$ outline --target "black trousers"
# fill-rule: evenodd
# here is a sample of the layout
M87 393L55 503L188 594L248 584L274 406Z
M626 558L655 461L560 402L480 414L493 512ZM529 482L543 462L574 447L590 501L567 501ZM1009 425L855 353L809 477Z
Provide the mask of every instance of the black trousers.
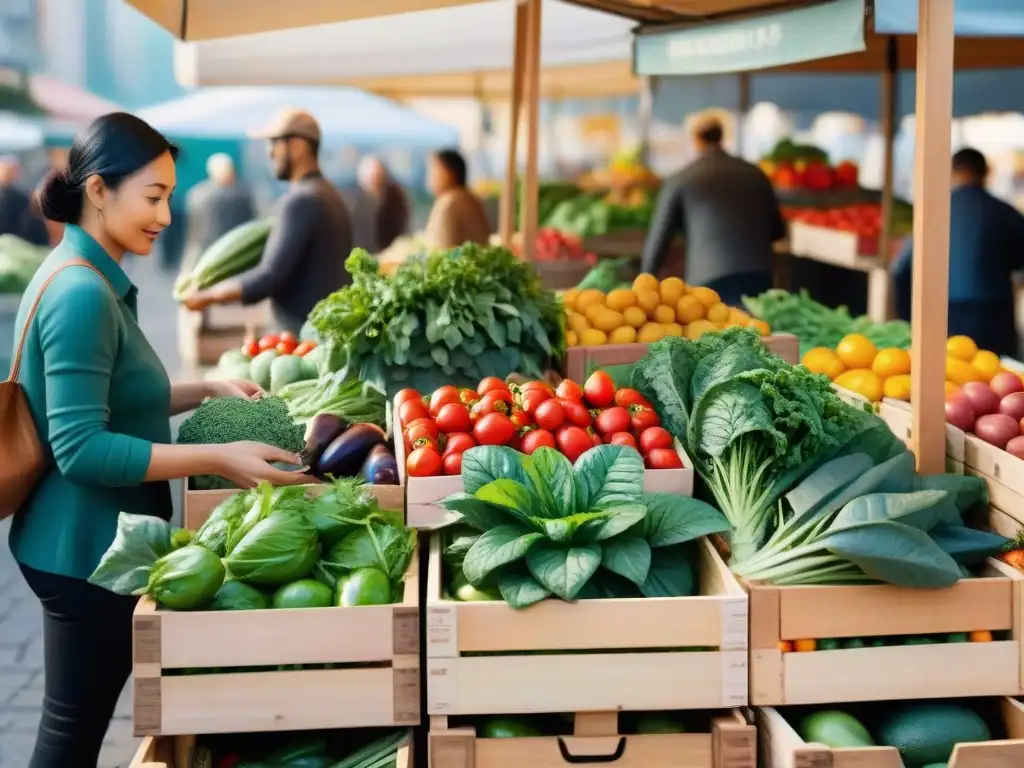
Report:
M117 595L82 580L38 571L22 565L21 570L28 584L41 603L44 614L43 630L45 682L45 700L34 752L28 768L96 768L101 747L118 699L132 669L132 614L138 598Z

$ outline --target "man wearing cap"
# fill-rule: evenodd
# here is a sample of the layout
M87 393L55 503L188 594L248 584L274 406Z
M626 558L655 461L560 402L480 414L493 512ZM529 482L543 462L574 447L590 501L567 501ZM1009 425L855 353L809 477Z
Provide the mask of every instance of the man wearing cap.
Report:
M185 304L194 311L200 311L213 304L235 303L254 304L269 298L279 328L297 334L316 303L349 282L343 263L352 249L352 229L349 213L339 193L322 175L317 160L322 131L310 113L297 110L286 110L280 113L269 128L253 136L268 139L276 178L290 182L290 188L278 202L274 213L276 220L259 265L237 277L186 297Z

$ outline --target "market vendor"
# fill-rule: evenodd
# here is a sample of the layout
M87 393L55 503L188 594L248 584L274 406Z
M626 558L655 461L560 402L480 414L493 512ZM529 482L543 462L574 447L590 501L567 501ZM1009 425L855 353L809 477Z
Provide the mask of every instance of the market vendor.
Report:
M279 328L297 334L316 303L351 281L343 265L352 248L352 229L349 212L339 192L321 173L318 157L322 133L316 119L307 112L289 109L281 112L269 128L254 135L269 140L276 179L290 181L290 188L278 202L274 215L276 220L259 265L236 278L188 295L184 302L191 310L200 311L213 304L242 303L248 305L269 299Z
M443 150L431 156L428 167L428 187L436 199L428 219L424 238L428 247L443 250L454 248L466 242L487 245L491 234L491 224L481 201L467 186L467 166L465 160L459 152L454 150Z
M709 119L697 125L693 139L699 157L679 173L665 180L660 192L644 247L641 272L656 274L663 265L674 237L682 234L686 248L686 283L715 289L725 304L738 306L743 295L757 295L772 287L774 264L773 244L786 236L786 227L771 183L760 168L726 152L722 147L723 127L717 119Z
M989 170L986 158L977 149L963 148L953 155L950 221L948 335L965 335L973 339L979 347L1006 356L1017 357L1019 353L1016 327L1012 273L1024 269L1024 217L1015 208L991 195L984 187ZM903 319L910 321L912 286L912 237L908 237L901 252L891 267L896 313Z

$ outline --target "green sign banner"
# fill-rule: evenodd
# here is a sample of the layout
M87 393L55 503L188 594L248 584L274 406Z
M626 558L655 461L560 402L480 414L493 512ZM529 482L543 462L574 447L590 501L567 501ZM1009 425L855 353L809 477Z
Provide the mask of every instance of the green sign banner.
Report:
M639 32L634 39L634 73L640 76L712 74L761 70L806 61L821 59L864 50L865 0L833 0L821 4L730 21L661 32Z

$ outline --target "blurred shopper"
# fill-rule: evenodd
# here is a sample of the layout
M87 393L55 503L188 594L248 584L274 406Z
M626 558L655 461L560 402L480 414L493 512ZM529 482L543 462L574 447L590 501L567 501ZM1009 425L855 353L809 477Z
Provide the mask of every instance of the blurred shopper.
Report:
M722 148L723 128L718 120L712 119L697 125L693 139L699 157L679 173L665 180L660 192L645 244L641 268L643 272L654 274L662 267L675 235L682 235L685 241L686 283L713 288L727 305L739 305L742 295L756 295L772 287L774 267L774 242L785 238L787 230L770 181L758 167L728 153Z
M352 281L343 265L352 248L352 227L349 212L338 191L321 173L318 158L321 136L319 124L310 113L296 110L283 110L270 127L256 135L269 140L276 179L290 181L290 189L278 202L275 213L276 221L259 266L233 279L186 297L185 304L197 312L213 304L237 303L254 304L269 298L280 329L298 334L315 303Z
M185 265L190 267L197 257L222 235L234 228L255 218L256 214L253 199L247 188L237 181L234 163L229 154L217 153L209 157L206 165L207 179L194 186L189 192L186 201L186 209L188 213L188 229L186 240Z
M369 156L362 159L357 170L357 179L360 191L353 210L353 221L358 234L353 245L364 248L372 253L378 253L386 249L398 238L408 233L410 224L410 206L402 187L392 178L386 166L377 157Z
M0 157L0 234L11 234L38 245L48 245L48 235L37 206L33 205L32 196L19 186L21 175L21 167L17 159L11 156Z
M483 245L488 244L491 234L491 225L483 205L479 199L467 186L467 168L465 160L457 150L442 150L433 155L429 161L427 183L429 190L436 198L426 225L425 238L428 246L438 249L451 249L468 241Z
M168 480L215 473L242 488L266 480L275 485L293 485L300 477L274 468L270 463L299 461L298 457L274 447L248 442L220 445L172 445L170 417L196 408L206 397L252 397L261 391L249 381L172 382L137 321L138 290L122 268L126 253L147 256L171 220L170 201L176 182L176 148L143 121L124 112L99 117L72 144L68 169L50 171L41 192L41 208L47 219L66 224L63 241L43 262L21 300L17 321L20 368L14 373L27 401L32 423L0 423L10 462L34 429L47 464L26 502L14 512L8 543L26 582L42 604L45 679L43 712L29 768L94 768L118 698L132 670L132 617L138 598L105 590L87 581L114 540L120 512L171 519L173 505ZM10 466L3 482L12 482Z
M989 168L984 154L974 149L966 148L957 152L952 158L952 186L950 224L948 334L970 336L980 348L1015 358L1018 354L1018 335L1016 330L1012 273L1024 269L1024 218L1015 208L991 195L985 188ZM908 237L902 250L891 267L896 310L899 317L910 321L912 286L912 237Z

